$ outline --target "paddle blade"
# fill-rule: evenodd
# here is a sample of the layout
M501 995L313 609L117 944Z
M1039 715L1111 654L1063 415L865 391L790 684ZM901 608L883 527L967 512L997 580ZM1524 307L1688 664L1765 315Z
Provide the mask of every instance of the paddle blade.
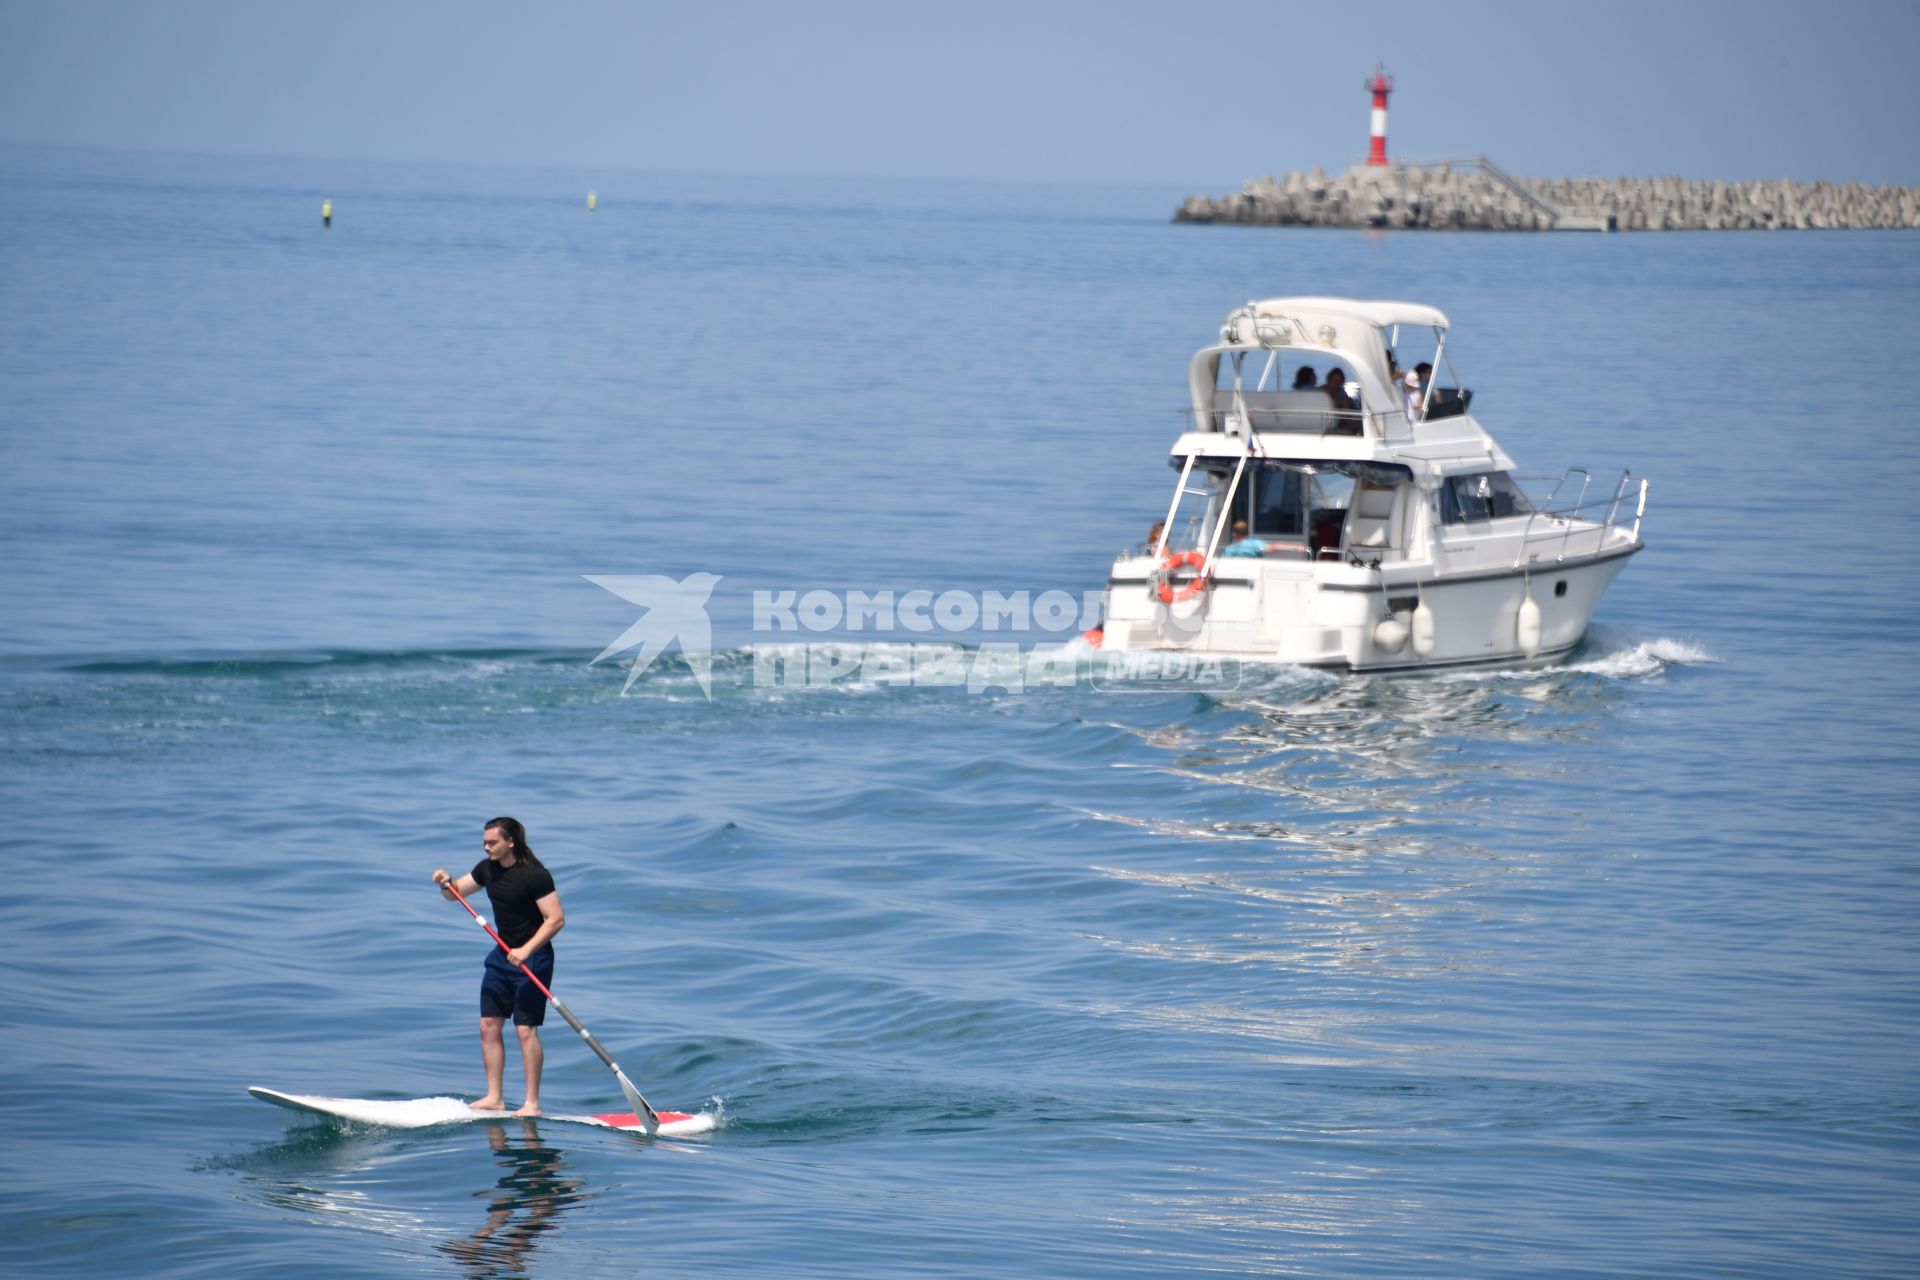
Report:
M647 1136L652 1137L656 1135L660 1122L659 1115L617 1067L615 1071L619 1084L640 1120L640 1124Z

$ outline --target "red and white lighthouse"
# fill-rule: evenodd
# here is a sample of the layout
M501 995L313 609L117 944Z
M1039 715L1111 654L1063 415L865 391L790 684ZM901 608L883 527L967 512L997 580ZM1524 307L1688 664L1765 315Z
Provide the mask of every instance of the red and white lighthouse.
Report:
M1388 162L1386 147L1388 97L1394 86L1393 79L1385 74L1383 64L1377 64L1375 76L1363 83L1373 94L1371 121L1371 142L1367 166L1387 166Z

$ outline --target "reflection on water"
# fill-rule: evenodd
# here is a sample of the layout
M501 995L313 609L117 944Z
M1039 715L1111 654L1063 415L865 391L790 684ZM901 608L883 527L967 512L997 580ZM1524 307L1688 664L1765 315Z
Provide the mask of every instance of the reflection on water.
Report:
M1591 640L1567 664L1541 669L1342 679L1278 668L1214 698L1199 716L1177 724L1133 730L1165 758L1146 766L1199 784L1270 797L1269 814L1202 804L1207 816L1095 814L1103 820L1141 826L1172 836L1304 844L1373 857L1422 851L1420 823L1465 814L1479 827L1515 827L1535 816L1525 812L1528 782L1551 782L1632 696L1634 684L1662 677L1672 667L1713 661L1710 655L1674 641L1623 645Z
M1215 968L1229 975L1208 999L1180 993L1134 1011L1137 1020L1186 1032L1261 1041L1281 1060L1393 1060L1401 1040L1430 1042L1435 1030L1395 990L1447 988L1458 1002L1497 1001L1554 934L1553 901L1533 887L1603 835L1607 816L1566 804L1568 775L1602 792L1616 717L1637 704L1633 686L1709 656L1681 645L1593 645L1569 664L1538 670L1400 677L1306 678L1282 669L1209 701L1177 724L1135 731L1153 750L1116 766L1182 778L1181 801L1155 809L1137 797L1167 795L1153 788L1124 789L1076 812L1131 833L1105 843L1087 869L1129 889L1130 912L1089 935L1108 950L1144 960Z
M475 1194L489 1200L486 1220L469 1235L450 1239L438 1246L439 1251L458 1260L470 1275L488 1280L526 1274L530 1255L542 1234L556 1228L559 1216L573 1205L594 1198L583 1179L568 1176L562 1153L548 1146L540 1137L532 1119L522 1119L517 1134L510 1134L508 1125L489 1126L489 1140L503 1174L492 1188Z
M469 1275L485 1280L528 1275L536 1245L572 1207L595 1198L586 1179L571 1172L563 1151L546 1142L532 1117L483 1126L497 1179L471 1196L487 1201L484 1219L470 1230L447 1238L443 1209L415 1209L407 1200L436 1205L447 1204L446 1187L429 1166L441 1171L449 1155L463 1166L471 1159L473 1130L463 1127L437 1141L423 1142L417 1134L403 1139L388 1131L329 1124L306 1129L240 1157L210 1161L208 1167L231 1167L247 1173L246 1185L264 1203L306 1219L379 1235L456 1260Z

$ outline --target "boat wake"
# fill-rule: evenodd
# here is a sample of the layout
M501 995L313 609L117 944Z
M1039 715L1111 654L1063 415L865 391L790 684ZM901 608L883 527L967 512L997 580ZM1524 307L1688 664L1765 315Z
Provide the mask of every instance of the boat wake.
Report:
M1613 650L1567 664L1568 670L1615 678L1630 679L1656 675L1670 668L1718 664L1720 659L1699 645L1688 641L1664 637Z
M1596 626L1570 659L1544 671L1564 675L1588 675L1617 680L1636 680L1658 676L1673 668L1719 664L1720 658L1695 642L1666 637L1634 642L1615 637ZM1510 680L1537 680L1544 672L1540 669L1515 668L1452 673L1441 678L1462 681Z

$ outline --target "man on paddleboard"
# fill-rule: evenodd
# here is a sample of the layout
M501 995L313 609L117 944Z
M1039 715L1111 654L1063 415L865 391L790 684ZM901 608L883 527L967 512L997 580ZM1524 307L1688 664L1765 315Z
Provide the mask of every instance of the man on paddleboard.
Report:
M518 1115L539 1115L543 1051L539 1035L548 999L520 967L522 963L550 987L554 963L553 937L565 926L564 914L553 878L528 845L524 826L511 816L490 819L483 831L484 858L467 874L456 878L439 868L431 876L446 898L466 897L485 887L493 909L495 929L511 951L489 948L480 993L480 1026L487 1085L486 1095L470 1104L476 1110L504 1110L505 1022L511 1016L518 1034L526 1080L526 1098Z

